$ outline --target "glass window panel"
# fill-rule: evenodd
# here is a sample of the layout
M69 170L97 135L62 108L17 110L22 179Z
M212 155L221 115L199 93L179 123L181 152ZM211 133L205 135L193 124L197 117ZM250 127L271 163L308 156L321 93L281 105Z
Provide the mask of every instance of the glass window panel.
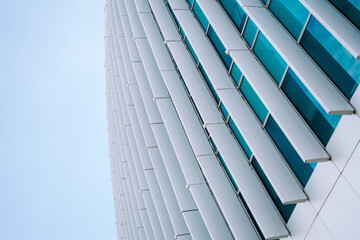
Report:
M269 0L261 0L265 5L266 7L266 5L268 1Z
M244 31L243 36L245 40L251 48L256 32L257 32L257 28L256 26L250 18L249 17Z
M353 23L356 27L360 29L360 1L358 0L329 0L337 9Z
M233 177L224 161L220 153L218 153L218 156L222 164L230 179L236 190L237 192L239 189Z
M349 2L356 8L359 10L360 10L360 1L358 0L346 0Z
M239 31L240 32L242 31L246 17L247 15L236 1L237 0L219 0L219 2L224 9L227 13L230 18Z
M326 146L329 140L341 117L340 115L328 115L325 111L316 100L303 84L297 77L293 71L290 68L287 74L282 85L283 90L294 105L303 117L304 119L313 130L316 134L322 143Z
M220 105L220 109L225 119L227 119L228 118L229 114L227 110L223 104L222 102Z
M204 30L205 31L206 31L209 23L208 19L207 19L199 5L198 5L196 1L195 1L193 9L193 11L201 25Z
M194 0L187 0L187 3L188 1L190 8L192 5Z
M248 158L249 159L251 158L252 152L244 139L241 134L236 125L230 116L229 121L229 123L228 121L229 126L236 138L243 150Z
M236 190L237 192L239 189L233 177L224 161L220 153L218 153L219 160L220 160L224 168L232 183ZM216 151L218 150L213 140L212 139L211 137L210 139L211 143L214 148L215 152Z
M290 33L295 39L298 39L303 28L309 13L305 7L297 0L272 0L269 6L270 11L271 11L284 26Z
M217 105L220 101L220 99L216 92L216 91L213 86L205 71L202 66L200 62L199 67L200 71L202 74L209 88L217 103Z
M211 143L214 148L215 152L218 150L212 138L210 138Z
M252 161L252 165L257 173L260 179L267 190L267 191L272 199L283 218L286 223L289 219L296 205L297 204L291 204L283 205L281 201L275 191L268 179L262 170L259 164L255 158L253 158Z
M258 96L249 83L245 77L244 77L241 84L240 89L247 101L254 111L259 119L262 123L264 122L268 112L267 108L264 105Z
M180 79L183 84L183 87L184 85L187 93L187 95L190 95L190 92L181 74L181 73L176 64L175 65L177 69L178 74ZM195 107L196 109L196 106Z
M278 84L279 84L281 80L287 65L286 63L270 43L261 32L260 32L256 41L253 51L267 70Z
M303 47L314 60L318 64L334 83L344 94L349 99L351 98L360 80L360 60L356 60L321 24L312 16L302 38L300 43Z
M185 37L185 33L182 28L181 26L180 28L180 32L183 40Z
M231 71L230 72L230 73L234 82L236 83L236 85L237 87L240 81L241 75L242 77L242 73L241 71L238 67L234 61Z
M192 47L190 43L186 37L185 42L196 64L200 61L199 60Z
M303 187L305 187L315 167L316 163L312 165L303 162L303 161L297 153L285 135L272 117L271 115L270 115L265 127L266 130L281 153L288 164Z
M228 69L229 69L231 65L232 59L229 55L225 53L225 48L221 41L212 27L212 26L209 27L208 36L209 38L216 50L226 67Z
M179 29L179 27L180 25L176 17L175 16L175 15L170 5L169 6L169 2L167 2L168 9L169 9L172 16L175 21L176 24Z

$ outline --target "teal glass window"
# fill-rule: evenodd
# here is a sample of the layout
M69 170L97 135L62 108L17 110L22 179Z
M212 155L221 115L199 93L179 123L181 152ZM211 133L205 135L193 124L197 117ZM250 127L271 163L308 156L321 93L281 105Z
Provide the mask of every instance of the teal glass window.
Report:
M321 24L312 16L300 42L301 45L328 76L333 82L344 94L350 100L360 81L360 60L355 59Z
M217 147L214 142L212 138L210 138L210 141L216 153L217 149L218 151Z
M219 0L219 2L226 12L236 27L239 31L239 32L243 32L242 31L244 24L247 15L246 14L237 2L236 0Z
M236 190L237 192L239 189L233 177L224 161L220 153L218 153L219 160L220 160L224 168L232 183ZM216 153L217 149L218 151L217 147L214 142L212 138L210 138L210 141Z
M269 0L261 0L265 5L266 7L266 5L268 1Z
M225 119L227 119L229 115L229 114L223 103L220 104L220 109Z
M195 15L200 23L205 32L206 32L207 28L209 24L209 22L205 15L204 14L202 10L196 1L195 2L193 7L193 11Z
M185 32L184 32L182 27L180 27L180 33L182 37L183 40L185 37Z
M180 25L171 7L169 4L169 2L167 2L167 6L172 16L175 21L176 24L179 29Z
M253 42L258 28L256 26L250 18L249 17L246 25L245 28L243 35L243 36L248 45L251 47Z
M231 65L232 59L229 55L225 53L225 48L221 41L212 27L213 26L210 26L208 32L208 36L213 45L216 50L218 54L222 60L227 69L229 69Z
M219 104L220 100L219 96L217 95L216 91L207 75L200 62L199 67L200 71L208 86L211 92L214 97L217 104Z
M187 2L188 2L190 7L191 7L194 1L195 0L187 0Z
M360 1L358 0L328 0L345 16L359 29L360 29Z
M196 64L200 61L199 60L192 47L190 43L186 37L185 42Z
M297 0L272 0L269 5L269 9L284 26L296 40L298 39L307 19L309 13L305 7Z
M233 177L224 161L220 153L218 153L218 156L222 164L230 179L232 183L236 190L237 191L239 191L239 189Z
M234 135L237 140L248 158L249 159L251 158L252 152L244 139L241 134L236 125L230 116L228 124Z
M275 191L265 174L261 168L255 157L254 157L251 162L253 167L261 180L266 189L276 206L279 211L285 222L288 222L289 219L296 205L297 204L291 204L283 205L281 201Z
M240 86L240 90L243 94L249 104L252 108L259 119L263 124L268 113L268 111L267 109L258 96L249 83L245 77L244 77L242 81Z
M286 75L283 83L281 87L290 100L303 117L308 124L318 137L321 142L326 146L336 127L341 117L340 115L328 115L325 111L316 100L291 69L290 68Z
M241 75L242 77L242 73L241 71L238 67L234 61L232 68L230 72L230 76L231 75L233 80L236 84L237 87L240 81Z
M288 164L303 187L305 187L317 163L307 164L309 163L304 163L285 135L272 117L271 115L270 115L265 127L266 130L273 141Z
M261 32L260 32L256 41L253 51L263 65L278 84L279 84L285 71L287 64L275 49L265 37Z
M190 92L183 78L181 73L178 68L176 64L175 65L177 69L177 71L179 75L180 79L182 83L185 88L187 95L190 96ZM201 118L200 114L197 115ZM196 105L195 108L197 111Z

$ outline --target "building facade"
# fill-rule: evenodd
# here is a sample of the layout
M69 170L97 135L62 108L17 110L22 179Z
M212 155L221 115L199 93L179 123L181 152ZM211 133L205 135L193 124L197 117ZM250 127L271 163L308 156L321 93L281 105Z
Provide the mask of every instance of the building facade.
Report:
M280 239L359 239L357 228L360 224L360 115L360 91L357 87L360 81L360 2L355 0L105 0L105 35L107 115L112 177L118 239Z

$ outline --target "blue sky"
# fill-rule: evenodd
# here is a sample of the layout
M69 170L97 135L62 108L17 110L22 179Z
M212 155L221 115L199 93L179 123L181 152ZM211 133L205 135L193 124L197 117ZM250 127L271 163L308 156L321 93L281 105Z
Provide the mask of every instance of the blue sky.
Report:
M0 240L83 240L99 240L116 239L116 233L113 200L110 177L106 125L103 34L103 17L104 1L86 0L18 0L0 0L0 84L0 217Z

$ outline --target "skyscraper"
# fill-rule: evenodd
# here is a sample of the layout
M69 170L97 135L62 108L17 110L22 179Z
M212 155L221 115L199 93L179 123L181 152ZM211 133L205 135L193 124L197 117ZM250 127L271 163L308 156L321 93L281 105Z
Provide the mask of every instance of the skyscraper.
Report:
M360 107L360 91L357 87L360 80L360 2L355 0L117 0L107 0L105 10L106 88L111 169L118 235L119 239L278 239L357 239L360 216L360 118L357 111Z

